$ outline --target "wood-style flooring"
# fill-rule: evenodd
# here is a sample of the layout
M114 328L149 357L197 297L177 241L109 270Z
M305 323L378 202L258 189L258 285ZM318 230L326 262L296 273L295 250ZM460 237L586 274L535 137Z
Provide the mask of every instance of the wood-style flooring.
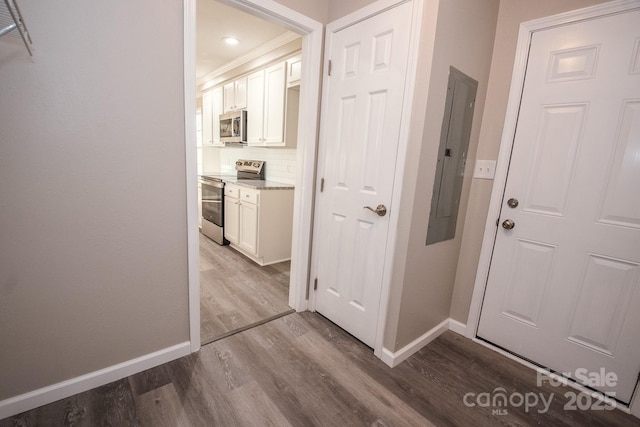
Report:
M200 299L201 317L201 342L205 344L293 311L288 305L290 261L262 267L228 246L220 246L200 233L200 285L201 295Z
M370 349L318 314L308 312L291 314L204 346L199 352L119 381L1 421L0 427L19 426L286 426L545 426L638 426L640 420L617 410L609 411L565 410L567 388L537 387L535 372L455 333L447 332L394 369L389 368L376 358ZM553 398L549 411L541 413L542 404L527 410L522 406L506 406L498 415L489 407L464 405L466 393L492 393L501 386L507 395L538 393ZM467 398L467 403L477 403L476 398Z

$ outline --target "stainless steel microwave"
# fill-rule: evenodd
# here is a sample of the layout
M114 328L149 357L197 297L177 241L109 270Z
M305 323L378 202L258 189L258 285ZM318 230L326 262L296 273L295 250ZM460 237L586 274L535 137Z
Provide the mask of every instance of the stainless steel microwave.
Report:
M246 136L247 126L247 110L239 110L220 115L219 119L220 121L220 138L221 142L230 143L237 143L244 144L247 140Z

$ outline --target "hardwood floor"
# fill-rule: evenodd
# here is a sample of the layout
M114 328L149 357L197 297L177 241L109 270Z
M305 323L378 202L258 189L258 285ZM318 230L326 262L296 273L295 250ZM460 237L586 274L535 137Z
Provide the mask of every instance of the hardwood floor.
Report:
M205 344L293 311L288 305L290 261L262 267L247 258L228 246L221 246L201 234L200 235L201 342Z
M289 315L204 346L200 352L116 382L1 421L0 427L19 426L357 426L490 426L498 425L583 426L638 426L640 420L619 411L597 411L563 410L569 388L537 387L535 372L452 332L446 333L395 368L389 368L376 358L370 349L319 315L307 312ZM491 412L493 408L465 405L466 393L491 393L503 386L507 395L541 393L548 399L553 396L549 410L545 411L542 402L526 411L523 406L507 406L503 415ZM468 398L467 403L476 403L475 398Z

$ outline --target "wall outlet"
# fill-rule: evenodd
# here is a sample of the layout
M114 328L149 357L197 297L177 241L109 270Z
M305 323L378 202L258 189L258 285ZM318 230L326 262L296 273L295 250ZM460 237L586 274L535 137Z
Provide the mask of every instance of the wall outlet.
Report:
M494 179L495 174L496 162L495 160L476 160L474 169L474 173L473 177L480 179L490 179L490 180Z

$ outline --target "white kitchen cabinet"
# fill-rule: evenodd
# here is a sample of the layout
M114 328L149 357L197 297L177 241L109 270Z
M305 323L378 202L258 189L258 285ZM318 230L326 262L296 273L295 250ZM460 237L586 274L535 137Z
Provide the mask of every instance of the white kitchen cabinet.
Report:
M239 242L240 247L252 255L258 256L258 234L259 214L258 205L243 200L240 203L240 230L241 230Z
M287 260L291 258L291 245L293 214L293 189L267 189L261 190L230 184L226 184L225 189L225 236L231 243L231 247L242 253L260 265L266 265Z
M284 125L285 103L285 88L286 68L284 62L265 69L265 88L264 95L265 99L264 124L264 140L267 145L276 144L284 144Z
M302 65L301 60L301 56L297 56L286 61L287 65L287 87L295 86L300 85L301 77L301 67Z
M228 83L223 86L224 98L224 113L235 110L247 108L247 78L246 76Z
M224 212L224 238L228 240L232 244L239 244L240 228L240 213L239 198L239 188L231 185L225 185Z
M248 124L247 139L248 145L261 146L284 146L285 94L286 68L285 63L281 62L265 69L249 75L247 111L249 123L253 120L254 124Z
M213 133L213 113L212 106L213 108L212 97L212 90L209 90L202 93L202 139L204 146L210 146L213 142L212 131Z
M204 146L213 146L224 147L224 143L220 139L220 129L219 116L223 111L223 87L218 87L213 89L203 92L202 101L202 138Z
M264 70L260 70L248 76L247 91L247 145L264 146L263 136L264 118Z
M220 122L219 117L223 112L223 87L217 87L212 90L212 113L213 117L212 144L214 146L220 147L224 147L225 143L221 141L220 134Z

